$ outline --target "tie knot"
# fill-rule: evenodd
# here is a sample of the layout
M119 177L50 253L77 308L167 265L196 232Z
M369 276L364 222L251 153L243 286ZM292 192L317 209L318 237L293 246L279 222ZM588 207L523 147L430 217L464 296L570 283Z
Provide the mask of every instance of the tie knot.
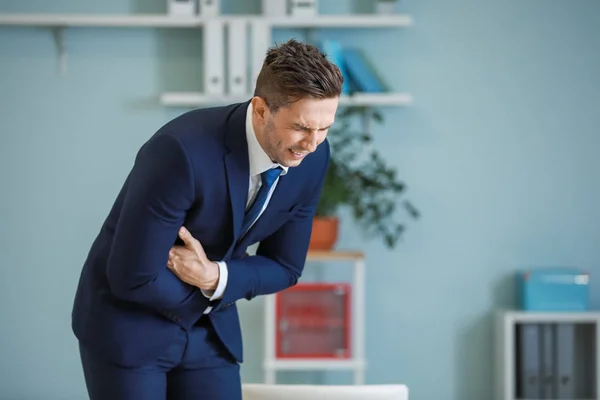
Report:
M278 168L273 168L266 171L261 174L262 184L271 187L275 181L282 171L282 167L276 167Z

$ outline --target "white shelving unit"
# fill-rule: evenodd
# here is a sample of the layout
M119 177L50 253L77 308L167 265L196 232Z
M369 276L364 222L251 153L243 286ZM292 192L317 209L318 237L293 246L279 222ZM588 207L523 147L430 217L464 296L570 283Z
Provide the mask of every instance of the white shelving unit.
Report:
M196 17L191 18L181 17L173 17L168 15L156 14L123 15L113 14L106 14L102 15L92 14L26 14L9 13L5 14L0 14L0 25L17 26L27 26L56 28L79 27L97 27L154 28L194 28L203 26L204 20Z
M268 24L274 28L368 28L398 28L412 26L413 20L409 15L377 15L365 14L363 15L323 15L311 18L297 17L271 18L266 19Z
M65 40L64 30L71 27L142 28L201 28L210 21L220 21L226 24L236 21L242 20L252 26L264 26L269 31L275 28L330 29L343 28L368 29L389 28L403 28L413 25L412 16L403 14L393 15L359 14L337 15L322 15L314 17L269 17L258 15L225 15L209 18L200 16L196 17L182 17L163 14L144 14L130 15L108 14L28 14L9 13L0 15L0 26L23 26L52 28L55 32L61 74L67 73L67 48ZM250 98L250 93L246 96L212 95L195 92L168 92L160 95L160 104L169 107L198 107L244 101ZM377 106L407 106L413 103L412 95L405 93L362 93L351 97L345 97L340 100L340 105Z
M265 383L276 384L276 371L281 370L352 370L355 384L364 384L366 364L364 348L365 336L365 290L364 286L365 278L365 260L363 252L343 251L310 251L307 257L307 263L316 261L329 262L344 262L353 266L351 331L352 345L351 358L338 360L322 359L277 359L276 354L276 314L275 295L265 296L265 350L263 366L265 379Z
M528 341L525 345L534 344L533 350L540 353L534 362L540 362L538 372L533 372L534 376L539 373L539 384L555 389L560 385L573 385L567 390L570 395L554 397L576 400L600 400L600 394L600 312L531 312L502 310L497 313L495 323L495 332L496 386L494 392L498 400L519 400L552 399L542 395L532 398L521 394L519 388L519 358L521 357L519 328L525 327L537 329L538 325L544 328L561 326L571 329L562 344L555 338L549 339L541 335L538 340ZM566 346L568 355L565 359L558 355L557 346ZM545 357L549 358L544 362L539 361ZM557 370L570 371L564 374ZM537 330L529 331L536 334ZM552 349L549 355L547 349ZM531 356L527 362L532 362ZM541 355L542 351L547 355ZM560 366L561 361L565 364Z
M0 15L0 25L25 26L38 26L55 28L78 27L126 27L137 28L141 27L160 28L195 28L202 27L209 19L205 17L183 17L158 14L140 14L130 15L108 14L101 15L95 14L30 14L6 13ZM324 15L311 18L299 17L287 17L276 18L257 15L240 16L232 15L223 15L209 20L217 19L226 22L234 20L244 20L250 22L262 22L275 28L394 28L411 26L413 22L412 16L406 15L398 15L386 16L367 14L358 15L351 14L347 15Z
M231 96L227 95L221 96L208 96L199 92L171 92L162 94L160 99L161 103L166 106L189 107L193 107L220 104L227 104L246 101L252 97L252 93L242 96ZM342 96L340 100L340 105L373 106L404 106L412 104L412 96L409 94L395 93L361 93L351 96Z

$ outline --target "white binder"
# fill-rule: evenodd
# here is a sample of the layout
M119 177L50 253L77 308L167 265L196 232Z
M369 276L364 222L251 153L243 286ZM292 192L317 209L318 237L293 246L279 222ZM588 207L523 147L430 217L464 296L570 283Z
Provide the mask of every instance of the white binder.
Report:
M290 0L290 14L295 17L313 17L318 15L318 0Z
M224 22L220 19L208 19L203 28L204 64L204 92L208 95L223 95L225 87L224 68Z
M196 12L196 0L167 0L167 6L168 14L172 16L179 16L177 17L185 16L190 17L195 16Z
M199 14L203 17L217 17L220 13L220 0L199 0Z
M243 19L232 19L228 25L228 86L229 94L234 95L246 95L248 92L248 75L247 71L248 67L247 54L247 22Z
M267 51L271 45L271 29L269 25L259 20L252 21L251 30L251 90L253 93L258 75L262 67Z
M262 14L266 16L275 17L286 16L288 13L288 0L262 0Z

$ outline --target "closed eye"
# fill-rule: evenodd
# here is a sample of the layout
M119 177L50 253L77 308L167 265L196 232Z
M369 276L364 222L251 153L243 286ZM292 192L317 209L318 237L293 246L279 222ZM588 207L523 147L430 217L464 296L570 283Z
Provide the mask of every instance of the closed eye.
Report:
M312 128L296 124L293 124L293 129L300 131L302 131L308 133L312 132L313 130ZM328 127L317 129L320 131L327 131L330 127L331 126L326 126Z

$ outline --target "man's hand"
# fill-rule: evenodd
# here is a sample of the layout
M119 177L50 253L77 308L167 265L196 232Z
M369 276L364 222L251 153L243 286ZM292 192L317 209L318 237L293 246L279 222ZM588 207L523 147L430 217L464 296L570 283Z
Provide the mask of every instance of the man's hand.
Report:
M170 251L167 266L178 278L187 283L207 291L216 289L219 279L219 269L217 263L213 262L208 259L200 242L194 238L186 228L180 227L179 234L185 245L183 246L174 246Z

